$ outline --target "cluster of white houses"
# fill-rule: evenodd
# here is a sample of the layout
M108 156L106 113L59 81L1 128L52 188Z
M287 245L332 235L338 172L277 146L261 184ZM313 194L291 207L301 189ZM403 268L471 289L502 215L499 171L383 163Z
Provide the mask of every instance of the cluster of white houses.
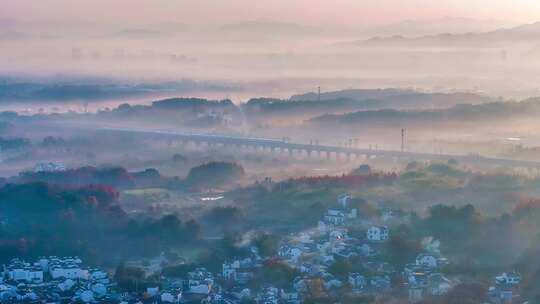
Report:
M278 254L286 263L300 271L301 275L295 279L293 284L294 290L301 298L302 293L306 291L309 281L315 279L321 280L325 289L330 293L348 284L356 294L379 294L388 292L392 289L390 277L397 273L395 267L377 258L383 245L390 238L390 228L386 225L376 225L361 218L358 209L352 208L350 202L352 197L348 194L343 194L338 197L337 207L328 209L319 223L317 229L311 230L293 235L281 243ZM329 268L339 258L361 257L364 261L362 267L371 270L371 275L367 276L357 273L350 273L347 281L338 278L329 272ZM349 225L366 225L365 236L362 238L356 238L349 235ZM385 223L394 216L386 210L381 217L381 223Z
M143 289L141 294L119 293L114 282L109 278L109 274L103 270L84 266L82 260L76 257L43 257L32 263L16 259L3 266L3 271L0 280L0 303L48 303L52 304L69 303L112 303L116 304L177 303L189 302L191 298L208 303L224 303L216 292L220 289L215 283L213 274L202 268L198 268L188 273L186 278L181 280L178 285L165 288L161 286L150 287Z
M316 279L320 280L327 291L333 292L349 283L359 293L370 293L375 294L389 291L391 287L390 276L397 272L389 263L368 259L377 256L380 247L389 237L389 227L382 225L371 225L366 231L365 237L361 239L351 237L348 232L348 226L361 220L357 209L350 206L351 196L347 194L343 194L338 197L336 207L327 210L316 229L291 235L281 243L278 252L279 260L298 270L300 274L293 280L289 289L279 289L272 286L267 286L255 294L249 289L247 284L264 262L255 249L251 248L251 256L247 258L234 260L223 263L221 277L235 285L234 291L230 292L238 301L244 298L255 299L257 303L275 304L280 303L301 303L309 288L310 281ZM340 279L330 273L328 269L338 258L349 258L356 256L366 257L365 267L372 270L374 275L367 277L351 273L348 282Z
M399 288L406 287L409 302L414 303L447 293L454 284L441 271L449 262L440 252L440 242L431 238L424 239L422 252L401 270L383 258L391 232L387 222L396 216L389 210L384 210L376 223L362 219L357 209L350 207L351 195L343 194L338 197L338 207L327 210L317 228L290 235L280 245L277 257L263 259L255 247L251 247L249 257L223 262L220 274L214 274L203 268L195 268L181 278L168 278L162 275L160 286L146 288L143 296L133 296L115 291L115 285L105 271L84 266L82 260L76 257L43 257L32 263L16 259L4 266L0 280L0 303L104 303L127 304L181 303L234 304L253 299L257 304L300 304L311 289L312 283L316 280L328 294L338 295L346 286L356 296L377 296L387 294L395 288L392 278L400 278ZM284 263L296 269L298 274L290 283L289 288L277 288L268 284L254 292L248 287L265 263ZM509 272L496 277L486 296L487 304L513 304L519 296L520 275ZM352 258L361 264L361 270L356 270L344 275L337 276L332 274L331 268L338 260ZM167 260L162 256L146 263L144 271L150 274L160 273ZM356 237L351 236L350 226L363 228L360 233L356 229Z
M499 275L494 278L494 285L490 286L488 290L487 297L489 304L506 304L517 303L522 300L520 293L521 275L515 272L506 272Z
M257 255L253 255L255 256L223 263L222 268L222 277L227 280L233 281L241 285L247 284L254 276L254 271L262 266L262 259Z
M9 264L3 266L4 277L8 280L30 283L43 283L46 278L50 280L68 279L75 280L82 280L101 279L107 276L107 273L101 270L91 268L82 266L82 260L77 257L67 257L63 258L53 257L39 258L35 263L30 263L17 259L12 260Z
M441 272L441 268L448 264L448 260L441 255L439 248L439 241L429 239L427 243L424 247L424 253L419 254L416 258L414 262L406 265L403 272L408 286L408 293L410 302L418 302L429 296L440 296L446 294L452 286L451 281Z
M423 251L409 264L399 271L394 266L382 261L379 257L386 241L390 238L391 231L387 223L396 216L392 210L382 210L379 225L363 220L357 210L349 207L350 195L343 195L338 198L339 207L327 210L317 229L311 230L293 235L283 242L279 250L279 256L287 263L300 271L301 275L293 281L293 290L297 299L301 299L303 293L307 290L308 282L314 279L321 280L325 289L329 292L337 290L347 284L355 295L381 295L393 289L391 278L397 274L403 278L401 286L406 286L409 302L414 303L448 293L455 283L444 275L443 268L450 263L440 252L440 242L431 238L426 238L423 243ZM515 299L519 297L518 288L521 277L514 273L505 273L495 278L496 284L490 288L487 298L489 303L496 304L504 304L515 303ZM369 270L365 273L349 273L347 281L343 281L330 273L329 268L338 258L359 257L362 262L362 268ZM353 223L355 227L364 226L366 232L364 238L357 238L349 236L349 225Z
M100 269L86 267L82 264L82 260L76 257L43 257L32 263L26 262L15 258L8 264L3 266L0 288L0 303L7 303L41 303L45 301L49 303L74 302L78 301L87 303L94 302L100 299L105 299L112 283L107 272Z

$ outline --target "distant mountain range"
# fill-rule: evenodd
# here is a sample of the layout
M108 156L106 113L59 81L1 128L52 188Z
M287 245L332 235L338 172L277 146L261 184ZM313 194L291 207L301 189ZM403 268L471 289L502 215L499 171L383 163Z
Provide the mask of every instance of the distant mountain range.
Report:
M414 37L430 35L436 35L442 33L449 33L458 34L474 32L486 32L495 30L503 27L508 24L502 21L494 20L482 20L460 17L444 17L444 18L421 20L407 20L371 28L363 31L363 34L373 37L374 36L386 37L397 36Z
M389 46L393 45L406 46L442 45L470 44L474 45L485 44L503 44L509 42L519 42L536 43L540 42L540 22L528 24L510 28L506 28L485 32L475 32L455 34L449 33L445 33L434 35L429 35L418 37L407 37L399 35L388 37L376 37L366 40L355 41L351 44L362 46Z
M138 39L166 38L174 37L176 34L188 31L191 28L187 25L182 23L164 23L154 24L148 27L128 28L124 29L113 34L113 37L119 38Z

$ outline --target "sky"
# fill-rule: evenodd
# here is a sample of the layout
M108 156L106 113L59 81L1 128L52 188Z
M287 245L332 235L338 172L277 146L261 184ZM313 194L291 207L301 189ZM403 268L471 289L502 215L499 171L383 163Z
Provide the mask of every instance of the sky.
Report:
M540 1L535 0L356 0L176 0L23 0L0 0L0 19L56 24L75 24L84 25L101 24L127 26L172 22L189 24L210 25L233 23L246 20L265 19L314 25L355 27L360 26L385 24L407 19L432 19L447 16L480 19L491 19L525 23L540 21Z

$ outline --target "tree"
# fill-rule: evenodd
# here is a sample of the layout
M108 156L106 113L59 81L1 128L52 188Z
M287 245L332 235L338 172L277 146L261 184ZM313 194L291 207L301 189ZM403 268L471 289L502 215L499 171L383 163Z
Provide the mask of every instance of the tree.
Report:
M203 266L212 272L219 272L222 268L222 264L227 260L222 250L209 248L201 252L197 258L197 263Z
M319 278L309 279L306 283L307 287L307 291L304 303L332 303L332 302L325 290L323 280Z
M269 261L264 264L257 276L260 284L271 284L278 288L285 288L289 287L291 283L298 274L298 271L288 265L284 263L280 262Z
M145 280L145 274L143 270L139 268L135 267L129 267L122 263L122 264L118 265L115 272L114 278L120 288L129 291L134 291L136 292L143 289Z
M351 272L352 266L350 262L346 259L338 259L329 267L328 271L335 276L343 280L347 278L349 273Z
M449 164L447 165L455 166L459 165L459 163L456 159L452 158L450 159L449 159L447 163Z
M187 159L184 155L177 153L175 154L174 154L172 158L173 162L185 162Z
M225 227L229 226L231 224L238 222L241 218L242 214L240 209L236 207L232 206L217 206L213 208L209 211L208 219L212 222L221 225Z
M370 166L367 164L363 164L351 172L351 175L367 175L371 174L372 170Z
M46 147L56 147L60 146L65 145L65 141L62 137L46 136L42 141L41 146Z
M189 187L196 188L219 187L229 185L237 181L245 174L243 167L235 163L221 162L212 162L191 168L185 181Z
M472 205L469 204L462 207L449 206L443 205L436 205L429 208L429 215L424 222L426 230L432 233L433 236L444 241L458 240L472 237L480 221L480 216L479 214Z
M26 149L30 147L32 145L29 139L25 138L0 138L0 150L11 150Z
M170 277L183 278L187 276L188 272L192 271L196 268L195 265L191 264L181 264L179 265L171 266L164 268L163 267L162 274L165 276Z
M258 250L260 255L267 257L275 256L277 254L279 245L279 238L274 235L268 233L265 233L258 235L254 241L254 245L256 246Z
M406 226L405 228L403 224L400 228L394 229L395 233L393 233L388 241L385 245L385 256L390 264L397 265L401 268L406 264L414 260L421 250L421 241L417 239L410 235L410 232L405 232Z
M483 303L484 298L487 290L483 285L476 283L464 283L456 286L445 295L442 300L442 304L478 304Z
M201 227L199 223L195 220L193 219L189 219L184 226L184 228L183 235L185 240L195 240L199 238L201 233Z

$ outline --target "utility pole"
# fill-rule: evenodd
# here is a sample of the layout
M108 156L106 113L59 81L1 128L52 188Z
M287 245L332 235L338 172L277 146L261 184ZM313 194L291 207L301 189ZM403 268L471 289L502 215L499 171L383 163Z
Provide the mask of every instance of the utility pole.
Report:
M401 152L404 152L405 148L405 130L403 127L401 130Z

